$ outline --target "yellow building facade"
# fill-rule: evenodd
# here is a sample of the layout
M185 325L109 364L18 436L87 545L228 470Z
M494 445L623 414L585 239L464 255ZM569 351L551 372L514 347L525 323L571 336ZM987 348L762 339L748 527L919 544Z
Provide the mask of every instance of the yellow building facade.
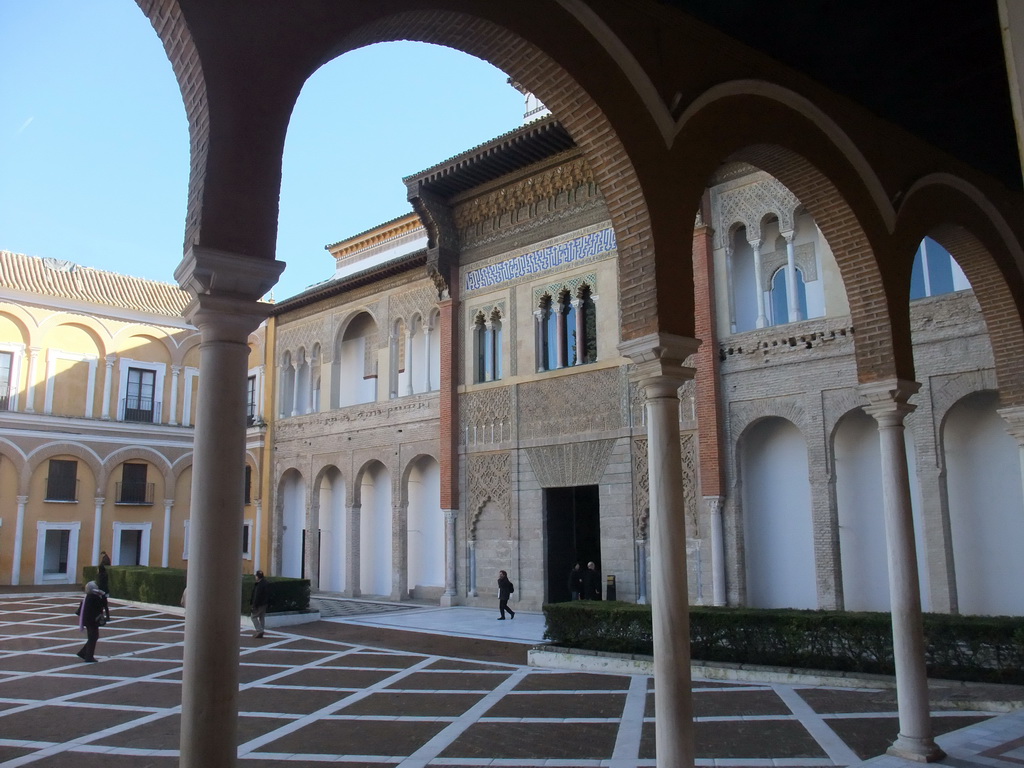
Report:
M16 585L78 583L84 566L98 563L104 551L115 565L187 567L193 442L199 384L199 332L181 317L190 296L176 286L87 268L73 263L0 251L0 584ZM239 538L245 571L256 570L268 549L261 480L268 427L264 421L266 329L263 325L251 337L246 468L245 524Z

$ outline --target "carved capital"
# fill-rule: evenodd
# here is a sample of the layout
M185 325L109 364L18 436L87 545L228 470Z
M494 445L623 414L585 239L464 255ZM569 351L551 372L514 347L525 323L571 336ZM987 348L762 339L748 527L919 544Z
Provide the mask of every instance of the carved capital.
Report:
M1017 405L998 409L997 412L1007 423L1007 430L1015 439L1020 447L1024 447L1024 406Z
M909 403L909 398L918 392L921 386L918 382L899 379L893 379L884 381L863 384L858 387L858 392L869 402L864 408L865 412L874 417L880 426L897 426L902 424L906 416L917 408L914 404Z
M622 342L618 347L619 353L633 361L635 369L630 375L639 385L647 391L647 396L677 396L678 389L686 382L694 378L697 369L685 365L688 358L695 354L701 342L696 339L661 333L657 333ZM658 390L656 395L654 389Z
M284 262L252 258L239 254L193 245L188 249L174 274L175 279L182 288L194 296L203 295L229 296L257 301L276 283L285 266Z

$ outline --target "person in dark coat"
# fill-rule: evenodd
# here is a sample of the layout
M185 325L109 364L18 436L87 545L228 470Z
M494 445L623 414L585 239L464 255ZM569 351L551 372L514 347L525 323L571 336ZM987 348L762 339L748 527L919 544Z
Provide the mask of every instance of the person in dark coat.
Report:
M104 566L110 566L111 562L110 558L105 551L101 551L100 556L100 560L99 565Z
M95 651L99 636L99 619L103 612L103 600L104 594L93 580L85 585L85 595L79 608L79 629L87 632L87 640L83 647L75 654L85 662L96 662Z
M505 612L509 612L511 620L515 618L515 612L508 607L508 601L511 595L514 591L514 586L508 578L506 571L500 569L499 574L498 583L500 620L505 620Z
M96 583L99 589L103 594L103 610L106 622L110 620L108 597L109 595L109 574L105 566L101 564L98 568L97 572Z
M255 631L253 637L261 639L264 635L266 614L269 603L269 587L262 570L257 570L255 574L255 580L251 596L251 618Z
M589 561L586 570L583 575L583 600L601 600L601 588L600 575L597 570L594 561Z
M579 563L576 563L570 573L568 583L571 596L571 600L578 600L582 599L583 585L583 572Z

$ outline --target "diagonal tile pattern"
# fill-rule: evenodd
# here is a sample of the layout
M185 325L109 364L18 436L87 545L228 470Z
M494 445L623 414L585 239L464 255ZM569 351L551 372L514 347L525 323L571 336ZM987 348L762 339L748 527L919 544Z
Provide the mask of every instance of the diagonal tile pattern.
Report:
M654 690L647 676L536 670L525 665L525 645L416 634L368 626L364 605L353 624L327 622L268 633L263 641L241 636L238 763L246 768L300 768L325 765L419 768L426 766L533 768L541 766L631 768L654 766ZM73 654L83 642L74 618L75 594L0 595L0 766L160 767L177 765L183 623L181 616L137 606L113 606L113 621L101 631L97 664L82 664ZM696 681L694 688L698 766L772 768L850 765L883 753L898 731L893 691L745 682ZM957 709L951 706L934 711L937 733L981 723L985 736L969 737L976 729L949 734L950 743L977 765L1012 768L1024 766L1024 716L991 719L991 713ZM891 768L901 766L891 758L877 758Z

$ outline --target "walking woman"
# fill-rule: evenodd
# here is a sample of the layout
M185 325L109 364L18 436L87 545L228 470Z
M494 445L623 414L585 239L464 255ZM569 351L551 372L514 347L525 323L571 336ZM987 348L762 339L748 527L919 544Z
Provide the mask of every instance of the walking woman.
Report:
M99 619L104 609L104 594L93 580L85 585L85 595L79 610L79 629L87 631L87 642L77 654L84 662L97 662L94 654L99 635Z

